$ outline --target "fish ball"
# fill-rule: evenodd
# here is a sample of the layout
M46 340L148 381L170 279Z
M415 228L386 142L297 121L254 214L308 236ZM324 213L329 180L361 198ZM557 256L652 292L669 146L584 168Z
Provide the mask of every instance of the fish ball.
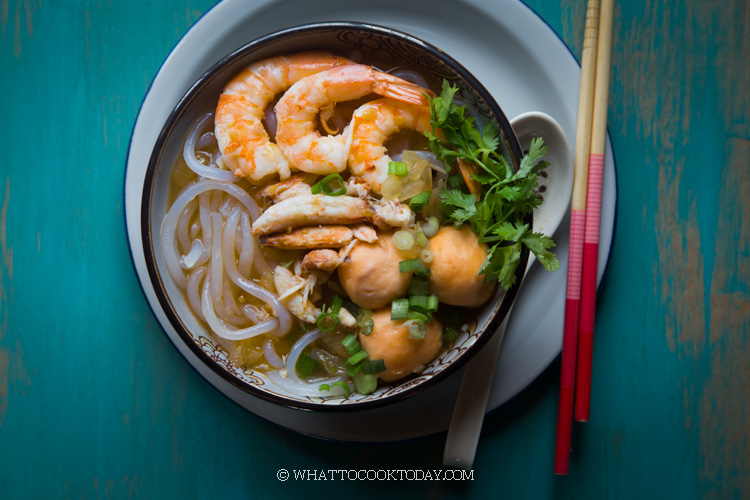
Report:
M459 306L474 307L480 306L490 298L494 290L495 282L483 283L483 276L477 275L487 256L487 245L479 244L477 236L466 224L458 230L453 226L443 226L430 241L430 249L433 255L433 260L430 264L431 273L429 279L431 292L437 294L441 303Z
M407 327L403 326L404 321L391 321L390 316L390 308L384 308L373 312L372 318L374 326L371 334L366 336L360 333L359 340L371 360L383 359L386 370L377 375L380 379L386 382L396 381L412 373L419 368L425 366L438 356L442 343L442 328L439 322L434 319L427 324L427 333L424 339L410 339Z
M399 262L404 260L392 242L392 234L379 234L378 240L373 243L358 242L352 249L346 259L338 268L338 275L341 285L351 300L361 307L372 309L383 307L395 299L405 294L409 287L413 272L400 273L399 268Z

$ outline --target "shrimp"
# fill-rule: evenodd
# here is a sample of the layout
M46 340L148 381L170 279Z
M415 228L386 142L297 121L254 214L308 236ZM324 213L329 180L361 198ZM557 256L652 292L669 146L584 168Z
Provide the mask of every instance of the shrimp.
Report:
M374 217L374 212L368 203L363 199L347 196L332 196L318 194L314 195L297 196L283 200L267 209L253 224L252 233L259 236L316 224L351 224L370 220Z
M346 168L352 139L352 124L347 125L340 134L322 137L316 130L316 118L321 110L328 109L337 102L355 100L373 93L416 105L427 105L427 99L423 94L430 91L414 84L364 65L349 65L329 69L298 81L282 97L275 107L278 124L276 141L286 158L298 169L306 172L324 175L341 172Z
M418 132L423 133L431 130L429 106L400 103L391 99L383 98L362 105L355 112L352 122L356 124L352 127L352 143L349 156L349 166L353 175L367 183L372 191L380 195L383 181L388 177L388 166L391 159L388 155L384 144L390 136L404 129L412 129Z
M231 80L220 97L216 111L215 124L215 133L224 164L238 175L242 175L252 182L257 183L269 176L276 174L283 180L290 176L291 171L289 163L277 146L270 139L263 125L262 120L266 108L278 93L284 91L301 79L326 69L353 63L348 59L325 52L313 51L286 56L279 56L257 62L248 67Z

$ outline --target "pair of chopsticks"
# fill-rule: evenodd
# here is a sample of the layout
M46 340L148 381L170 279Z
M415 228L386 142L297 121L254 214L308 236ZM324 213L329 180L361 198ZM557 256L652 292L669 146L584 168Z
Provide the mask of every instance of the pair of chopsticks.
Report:
M555 456L555 474L568 474L573 416L579 421L587 421L589 417L593 341L602 185L605 147L614 0L602 0L600 9L599 0L588 0L582 60L575 155L571 221L560 389Z

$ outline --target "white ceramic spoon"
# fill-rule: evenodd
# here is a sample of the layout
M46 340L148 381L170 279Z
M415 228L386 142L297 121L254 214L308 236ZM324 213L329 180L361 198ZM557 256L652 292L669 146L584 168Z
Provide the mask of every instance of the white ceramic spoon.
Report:
M468 470L472 468L478 441L494 376L497 361L511 309L494 335L483 349L479 351L466 367L446 439L443 461L444 465ZM511 122L523 151L527 150L532 139L541 136L548 147L547 159L551 164L546 170L547 178L540 176L540 188L544 185L542 196L545 202L534 211L533 230L551 236L559 226L571 200L573 177L573 155L571 147L562 129L556 121L546 114L538 112L529 112L514 118ZM534 255L530 253L526 273L536 259Z

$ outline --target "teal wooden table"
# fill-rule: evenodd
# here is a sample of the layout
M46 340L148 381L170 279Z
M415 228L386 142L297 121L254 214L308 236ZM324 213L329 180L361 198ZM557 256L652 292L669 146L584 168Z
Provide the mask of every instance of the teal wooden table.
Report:
M570 475L553 475L559 360L523 393L491 415L485 423L472 481L277 481L278 469L440 469L445 434L403 443L368 446L328 442L297 435L246 412L212 388L179 355L161 331L140 290L127 248L122 204L123 178L128 141L139 105L168 51L211 4L211 0L76 2L3 0L0 10L0 100L2 112L0 186L0 498L346 498L746 498L750 497L750 48L750 4L742 0L711 2L620 1L616 9L609 127L618 167L617 229L608 271L600 290L591 422L575 427ZM585 0L531 1L527 2L581 58Z

